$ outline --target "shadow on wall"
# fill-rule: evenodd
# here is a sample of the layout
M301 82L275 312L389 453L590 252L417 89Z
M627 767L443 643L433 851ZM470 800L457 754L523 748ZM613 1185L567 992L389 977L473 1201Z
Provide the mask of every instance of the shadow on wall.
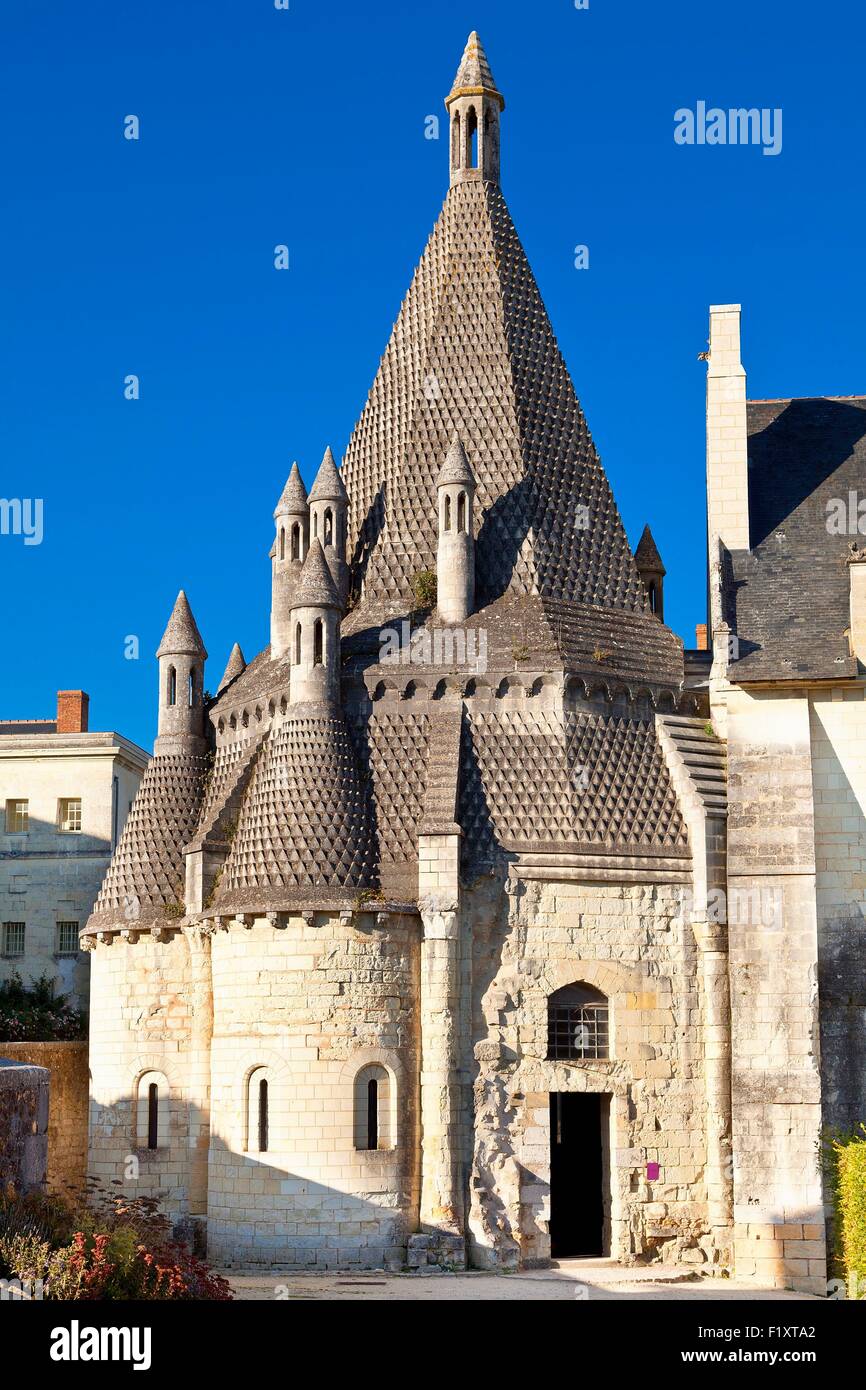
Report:
M823 1124L853 1129L866 1118L866 888L847 885L839 880L862 878L866 861L866 815L829 738L822 729L817 742L814 735L820 720L817 710L813 714L813 776L819 763L822 786L814 789L817 872L818 943L818 991Z
M206 1227L203 1211L191 1209L190 1188L195 1138L203 1117L195 1105L171 1099L158 1103L155 1117L141 1093L138 1098L126 1096L107 1106L91 1100L90 1141L90 1184L104 1195L157 1200L173 1222L177 1236L199 1246L210 1262L221 1267L401 1269L406 1263L407 1237L417 1229L417 1196L402 1147L328 1155L332 1164L346 1175L341 1189L306 1173L291 1149L278 1149L266 1158L262 1152L236 1150L216 1134L210 1139Z

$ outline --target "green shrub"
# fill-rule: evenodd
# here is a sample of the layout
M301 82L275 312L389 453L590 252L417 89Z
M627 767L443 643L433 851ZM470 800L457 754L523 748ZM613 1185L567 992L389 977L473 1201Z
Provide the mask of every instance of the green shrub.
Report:
M412 585L415 601L420 609L433 609L437 602L437 577L435 571L427 569L415 573L412 580Z
M856 1280L855 1287L866 1288L866 1126L861 1124L857 1133L835 1137L832 1142L836 1173L832 1186L834 1202L836 1255L847 1283Z
M57 1041L77 1041L87 1038L87 1019L85 1014L69 1005L67 996L56 994L54 982L46 975L26 986L18 974L14 974L0 985L0 1042Z

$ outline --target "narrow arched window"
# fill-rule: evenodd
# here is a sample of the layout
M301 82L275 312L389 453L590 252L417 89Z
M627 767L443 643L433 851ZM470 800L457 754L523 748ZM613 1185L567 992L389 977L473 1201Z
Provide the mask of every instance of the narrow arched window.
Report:
M451 132L452 140L452 148L451 159L453 168L457 169L461 168L461 120L460 113L456 112L453 119Z
M648 593L650 609L654 614L657 610L657 594L655 581L650 581L648 588Z
M316 619L314 625L314 642L313 665L322 665L324 660L323 633L323 623L321 619Z
M474 108L470 108L467 119L467 167L474 169L478 168L478 127L477 116Z
M266 1153L269 1149L270 1131L269 1096L269 1078L267 1068L257 1067L247 1076L245 1101L246 1119L245 1150L252 1152Z
M548 1058L555 1060L578 1060L607 1058L609 1054L609 1023L608 1000L601 992L582 982L562 988L550 996L548 1002Z
M291 560L298 560L301 558L300 551L300 523L295 523L292 528L291 537Z
M147 1072L139 1078L136 1090L135 1138L136 1146L139 1150L153 1151L166 1147L168 1142L168 1086L165 1076L157 1072Z
M393 1148L394 1143L392 1113L392 1089L390 1072L383 1066L371 1064L361 1069L355 1078L354 1099L354 1132L356 1149L368 1151Z
M312 534L315 539L318 535L318 512L313 510L312 519Z
M158 1102L159 1098L158 1085L154 1081L148 1085L147 1102L147 1148L154 1151L158 1146Z
M192 709L195 699L195 680L194 671L191 671L188 678L188 706Z
M265 1153L268 1148L268 1082L266 1078L262 1078L259 1082L258 1089L258 1150Z
M452 514L451 499L447 492L444 499L444 531L450 531L452 524Z
M294 663L298 666L301 662L302 640L302 629L300 623L296 623L295 631L294 652Z
M282 526L280 529L279 542L279 560L285 560L285 530Z
M378 1149L379 1135L379 1109L378 1090L379 1084L377 1079L373 1077L367 1082L367 1139L366 1148L370 1150Z
M466 505L467 501L465 493L461 492L458 497L457 512L457 528L458 532L466 532Z
M333 511L329 508L324 512L323 525L323 539L325 547L333 544Z
M167 699L168 706L175 706L177 697L177 675L176 670L173 666L168 668Z

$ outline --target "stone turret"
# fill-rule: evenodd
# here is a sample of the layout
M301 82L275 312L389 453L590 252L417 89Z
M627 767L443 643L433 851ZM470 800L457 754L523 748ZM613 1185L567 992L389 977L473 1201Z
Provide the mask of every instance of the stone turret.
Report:
M203 683L207 654L185 593L181 589L156 655L159 662L159 713L156 752L201 753L205 750Z
M234 643L226 667L218 688L218 693L224 689L246 669L246 661L239 643Z
M505 105L504 98L498 90L477 33L473 31L470 35L451 90L445 102L450 118L450 162L451 184L473 180L498 183L500 178L500 115Z
M446 456L437 483L438 499L437 599L439 616L447 623L461 623L473 611L475 596L475 546L473 529L474 515L475 480L460 439L456 435Z
M635 552L635 562L647 592L652 612L662 621L664 609L663 600L663 583L666 571L650 529L646 524Z
M331 449L327 447L319 470L309 495L310 519L310 537L320 541L340 599L341 607L345 607L349 584L349 571L346 562L348 495L335 462Z
M341 601L320 541L316 538L312 540L294 596L291 615L291 650L290 705L309 703L340 704L340 623Z
M283 656L290 648L290 619L292 600L303 562L309 548L310 520L307 494L298 466L295 461L274 513L276 536L271 552L272 566L271 652L272 659Z

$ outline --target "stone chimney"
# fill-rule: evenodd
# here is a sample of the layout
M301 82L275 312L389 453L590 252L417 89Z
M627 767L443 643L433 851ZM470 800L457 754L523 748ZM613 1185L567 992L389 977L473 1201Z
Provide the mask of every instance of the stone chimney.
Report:
M707 385L707 501L710 554L714 554L713 537L717 535L728 551L749 550L749 511L747 453L746 376L741 362L739 305L717 305L710 308L710 330Z
M852 655L856 657L861 667L866 667L866 551L858 550L856 542L851 545L848 559L850 616L849 642Z
M57 734L84 733L88 731L89 695L82 690L70 690L68 691L59 691L57 695Z

